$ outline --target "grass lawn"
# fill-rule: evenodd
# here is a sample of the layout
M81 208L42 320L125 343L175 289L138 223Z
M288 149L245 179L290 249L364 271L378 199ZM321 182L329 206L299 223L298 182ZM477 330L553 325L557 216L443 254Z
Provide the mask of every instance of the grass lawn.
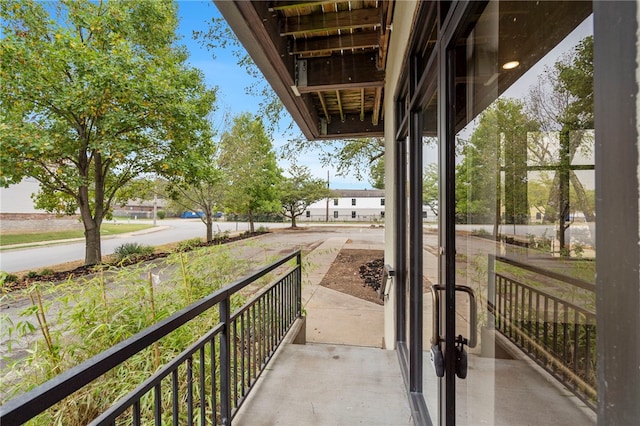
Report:
M0 236L0 247L8 245L57 240L76 238L83 238L85 233L81 230L70 230L68 231L42 232L38 233L28 233L4 235ZM154 225L146 224L114 224L104 223L101 227L101 235L104 236L133 232L152 227Z

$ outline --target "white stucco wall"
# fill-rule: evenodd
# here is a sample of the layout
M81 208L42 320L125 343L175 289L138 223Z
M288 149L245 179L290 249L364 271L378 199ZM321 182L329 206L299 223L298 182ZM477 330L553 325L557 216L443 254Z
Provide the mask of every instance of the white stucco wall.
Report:
M328 211L327 208L327 198L311 204L306 211L310 213L310 217L306 217L306 212L296 220L301 222L308 221L326 221L328 212L328 221L362 221L379 222L384 220L384 206L381 200L386 201L384 191L380 190L350 190L348 196L334 196L328 199ZM355 219L351 216L354 211L356 215ZM334 217L337 211L338 217ZM355 205L352 203L355 198ZM361 192L361 196L357 194Z
M18 184L9 186L8 188L0 188L0 213L44 213L44 211L35 208L31 195L39 191L39 184L35 179L27 178Z
M384 106L386 112L384 116L385 122L385 164L390 165L395 164L394 148L395 140L395 106L394 101L411 30L419 2L415 1L401 1L395 3L392 33L389 46L387 61ZM393 207L395 203L393 167L385 167L386 196L385 231L385 263L395 267L395 249L393 241L396 233L394 222L394 211ZM393 286L385 303L384 342L387 349L395 349L395 300Z

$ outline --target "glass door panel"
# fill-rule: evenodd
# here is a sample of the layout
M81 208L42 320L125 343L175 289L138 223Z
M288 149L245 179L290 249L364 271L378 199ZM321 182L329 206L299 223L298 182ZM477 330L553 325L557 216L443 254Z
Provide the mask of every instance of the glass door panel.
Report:
M437 94L435 94L424 108L422 145L423 157L422 183L423 229L423 340L423 390L426 404L434 424L438 421L440 408L439 393L440 382L435 370L431 356L431 343L434 333L434 304L436 299L433 292L433 285L440 285L439 274L439 162L439 154L437 134Z
M455 77L453 118L455 122L455 284L473 290L477 312L468 293L456 292L456 334L470 341L474 322L478 330L478 345L461 344L459 371L466 362L466 378L461 370L455 382L455 424L557 424L594 424L596 358L595 341L595 174L593 118L593 38L590 2L490 2L453 45L455 59L449 75Z

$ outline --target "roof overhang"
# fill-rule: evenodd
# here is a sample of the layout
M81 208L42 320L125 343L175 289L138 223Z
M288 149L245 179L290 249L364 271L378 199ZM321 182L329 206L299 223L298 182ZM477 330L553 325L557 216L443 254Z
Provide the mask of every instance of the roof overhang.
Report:
M383 105L386 57L394 1L387 0L379 1L356 1L215 1L216 5L227 22L308 140L383 136Z

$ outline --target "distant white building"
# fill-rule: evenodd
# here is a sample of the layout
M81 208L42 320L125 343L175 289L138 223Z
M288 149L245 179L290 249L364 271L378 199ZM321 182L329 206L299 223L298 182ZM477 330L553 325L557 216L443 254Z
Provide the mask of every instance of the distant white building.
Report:
M55 231L77 229L82 229L83 226L77 215L67 216L62 216L50 213L35 207L32 196L38 192L40 187L38 181L32 178L26 178L17 184L11 185L7 188L0 188L0 235L5 234L29 232L36 232Z
M380 222L384 221L385 209L385 190L333 190L333 197L321 200L310 205L304 214L297 219L297 221L334 222L337 221Z
M0 187L0 213L22 213L26 214L41 213L46 213L42 210L36 209L33 202L32 195L39 191L39 182L33 178L25 178L20 183L12 185L6 188Z

